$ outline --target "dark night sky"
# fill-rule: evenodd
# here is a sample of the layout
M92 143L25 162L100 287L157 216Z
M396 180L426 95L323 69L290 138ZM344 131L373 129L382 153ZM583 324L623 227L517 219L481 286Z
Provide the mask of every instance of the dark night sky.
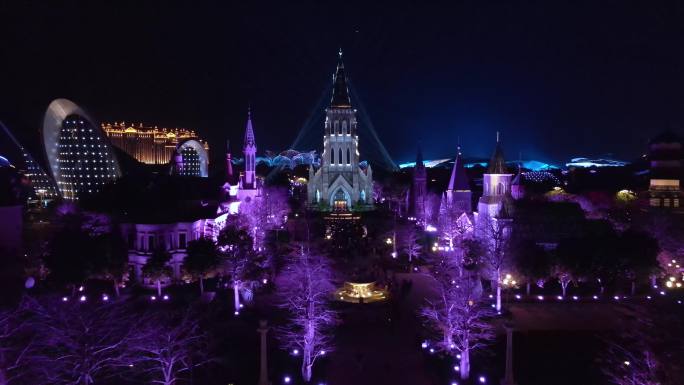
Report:
M681 124L684 117L684 5L659 1L628 2L624 1L548 2L494 5L489 2L447 2L430 5L419 2L235 2L195 2L173 3L165 1L109 2L107 6L93 2L26 1L0 7L0 119L17 132L39 129L46 106L53 98L66 97L85 107L98 120L140 121L163 126L195 128L222 154L224 139L240 142L248 103L252 106L259 150L286 150L300 130L331 79L338 47L344 48L346 68L380 136L395 160L413 159L417 140L421 140L426 158L453 155L459 136L467 155L487 156L493 148L494 131L501 130L509 159L522 156L561 161L575 155L601 155L611 153L620 158L633 159L642 152L649 137L670 126Z

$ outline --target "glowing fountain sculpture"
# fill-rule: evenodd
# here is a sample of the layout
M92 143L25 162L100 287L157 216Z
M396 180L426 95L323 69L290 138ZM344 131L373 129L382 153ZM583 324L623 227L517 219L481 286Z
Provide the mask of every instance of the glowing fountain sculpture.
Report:
M387 299L387 291L384 289L376 287L376 283L374 282L345 282L344 287L336 291L335 295L337 300L354 303L369 303L383 301Z

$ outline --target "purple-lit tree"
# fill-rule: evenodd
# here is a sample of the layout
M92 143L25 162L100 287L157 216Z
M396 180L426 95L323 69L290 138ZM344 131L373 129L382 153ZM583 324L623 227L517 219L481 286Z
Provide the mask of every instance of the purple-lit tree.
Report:
M496 291L496 308L497 312L501 312L502 303L501 299L502 289L502 278L503 269L508 266L509 262L510 225L510 221L506 219L492 218L488 216L483 216L480 223L481 229L480 237L485 250L483 257L490 276L490 280L494 283Z
M125 242L117 232L100 234L93 239L95 251L93 257L94 261L92 271L94 276L112 281L114 291L117 297L120 295L120 284L124 279L126 274L128 263L128 257L127 248Z
M213 273L214 273L220 262L216 245L213 240L204 237L192 241L187 244L187 255L183 262L183 269L194 278L198 279L200 287L200 293L204 295L204 279L209 277Z
M171 258L170 254L165 250L161 248L157 248L153 252L142 269L143 275L151 281L155 282L158 296L162 296L161 285L161 281L166 278L170 277L172 275L170 266L168 264Z
M63 302L53 298L29 301L26 309L31 315L31 325L35 332L36 353L33 358L35 371L46 378L40 383L89 385L101 380L119 375L119 368L126 364L127 356L125 345L135 329L134 320L128 311L118 304L89 304L84 301L73 301Z
M135 332L135 337L128 341L127 348L130 363L136 370L141 371L150 379L152 384L174 385L194 368L206 363L206 337L202 332L195 314L186 311L179 320L171 318L163 318L156 316L145 317L139 330Z
M233 287L235 312L236 316L240 310L240 293L242 292L247 298L251 298L251 290L255 282L253 275L256 268L256 258L253 251L253 240L247 230L234 223L227 225L221 232L218 237L218 245L221 256L224 269L229 276L231 286Z
M438 335L439 339L435 344L436 349L450 356L456 356L460 355L459 368L461 379L468 379L470 374L470 355L472 351L482 348L494 337L492 326L486 321L494 314L488 307L481 303L482 290L476 273L459 274L459 264L448 257L435 256L432 261L432 267L431 274L437 282L437 298L427 301L427 305L422 308L420 312L428 327Z
M30 357L33 353L33 338L27 338L26 331L26 323L22 316L20 309L16 308L0 310L0 385L8 385L16 383L20 381L28 382L25 377L28 364Z
M332 281L330 268L326 260L321 256L311 254L301 245L301 249L293 254L283 273L283 283L280 291L283 301L281 306L289 312L289 320L287 325L279 329L279 334L283 347L291 351L298 350L302 356L301 374L305 382L310 382L312 375L312 368L317 358L322 356L332 349L331 341L330 328L336 320L336 315L329 305L334 287Z
M663 385L663 382L659 380L658 371L660 365L654 352L648 349L642 350L630 350L620 345L612 343L609 347L606 355L612 358L603 366L602 370L604 374L611 383L617 385Z
M567 293L567 288L574 280L573 274L571 269L567 266L560 264L556 264L552 269L552 274L557 280L561 287L561 293L564 298Z
M417 230L414 225L410 225L402 231L400 236L402 240L403 251L408 257L409 264L413 261L413 259L417 258L421 255L422 247L420 243L420 238Z

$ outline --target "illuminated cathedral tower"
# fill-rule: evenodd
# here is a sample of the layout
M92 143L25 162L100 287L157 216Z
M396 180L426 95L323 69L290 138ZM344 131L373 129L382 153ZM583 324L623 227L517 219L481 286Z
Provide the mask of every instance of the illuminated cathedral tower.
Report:
M480 217L485 216L492 218L498 217L507 197L511 196L511 179L513 174L507 172L502 148L499 139L499 134L497 131L497 141L495 150L489 163L488 169L483 178L483 194L478 203L478 213Z
M333 92L330 106L326 109L326 113L323 150L320 168L315 171L311 165L309 170L308 197L309 208L324 210L347 211L355 207L368 207L373 205L372 172L370 165L363 169L359 166L359 158L356 110L352 108L342 57L340 50L338 64L333 79Z
M243 151L244 155L244 171L240 176L237 195L239 200L248 202L258 196L260 196L261 182L257 179L255 170L256 168L256 146L250 111L248 114L248 118L246 126Z

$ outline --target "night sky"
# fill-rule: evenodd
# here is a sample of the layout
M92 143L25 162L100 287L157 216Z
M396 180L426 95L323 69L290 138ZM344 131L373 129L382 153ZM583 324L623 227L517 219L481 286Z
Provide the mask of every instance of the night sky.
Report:
M649 137L669 127L682 127L684 115L684 6L675 2L588 2L487 5L477 2L427 5L422 2L241 2L230 5L219 2L111 2L107 5L75 2L16 2L0 6L0 119L17 132L39 129L47 103L60 96L79 103L99 121L140 121L161 126L194 128L210 141L215 155L222 156L225 138L241 144L247 108L251 103L259 151L288 149L330 83L340 46L350 79L376 129L393 158L398 161L412 160L419 140L427 159L453 155L459 137L467 156L489 156L497 129L501 131L507 156L565 162L570 157L610 155L631 161L642 153ZM315 144L322 147L322 123L313 122ZM361 143L362 156L369 143Z

